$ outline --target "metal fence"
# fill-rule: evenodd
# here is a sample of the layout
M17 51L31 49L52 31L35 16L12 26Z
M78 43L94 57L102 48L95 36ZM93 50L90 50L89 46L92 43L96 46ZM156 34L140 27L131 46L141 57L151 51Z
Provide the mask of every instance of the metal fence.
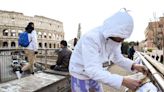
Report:
M9 81L17 78L16 74L15 73L14 71L13 73L13 68L11 66L13 63L13 59L15 58L19 60L26 60L24 53L24 49L0 49L0 83ZM57 54L58 49L40 49L39 48L38 53L36 57L36 66L38 69L39 70L48 68L50 65L54 65L56 62L57 56L56 52Z
M145 66L148 68L149 72L149 74L148 75L151 80L156 86L158 88L158 92L164 92L164 65L160 63L144 53L137 52L137 57L140 57Z

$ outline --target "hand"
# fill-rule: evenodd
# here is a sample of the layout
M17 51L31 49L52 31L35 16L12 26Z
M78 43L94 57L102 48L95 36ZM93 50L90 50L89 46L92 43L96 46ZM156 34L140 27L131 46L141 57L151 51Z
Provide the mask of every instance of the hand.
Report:
M38 54L38 51L35 51L34 54Z
M136 90L141 84L141 81L139 80L135 80L130 78L124 77L123 80L122 85L132 90Z
M132 70L138 70L136 71L141 72L146 75L148 74L148 71L146 67L142 65L138 64L133 64L132 66Z

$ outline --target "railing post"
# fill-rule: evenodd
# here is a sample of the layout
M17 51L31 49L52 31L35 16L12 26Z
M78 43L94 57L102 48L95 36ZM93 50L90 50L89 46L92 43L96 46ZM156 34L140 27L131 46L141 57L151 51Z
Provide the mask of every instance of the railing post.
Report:
M47 61L47 56L48 52L47 54L47 49L45 49L45 68L46 70L48 66Z
M2 82L1 77L2 73L1 75L1 61L0 64L0 84Z
M162 91L163 92L164 92L164 80L162 76L162 73L157 71L158 70L153 67L157 67L156 68L159 66L155 66L149 62L151 61L145 56L146 55L142 56L143 54L143 52L141 56L141 53L137 52L137 53L142 60L143 62L150 72L152 77L153 77L158 84L160 88ZM163 68L162 67L162 69L163 69Z
M161 31L163 31L162 33L163 39L162 37L163 43L163 59L164 57L164 30ZM164 58L163 60L163 65L164 63Z

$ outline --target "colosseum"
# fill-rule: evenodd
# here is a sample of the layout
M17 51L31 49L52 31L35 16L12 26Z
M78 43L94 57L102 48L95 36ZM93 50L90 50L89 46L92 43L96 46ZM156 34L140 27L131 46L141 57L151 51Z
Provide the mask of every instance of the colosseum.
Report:
M4 11L0 10L0 48L18 48L18 38L19 34L25 30L25 28L29 22L34 22L35 26L35 30L37 31L38 39L38 44L39 48L43 49L46 48L58 48L59 46L60 41L64 39L64 36L63 23L59 21L42 16L35 15L34 17L28 16L27 16L22 13L11 11Z

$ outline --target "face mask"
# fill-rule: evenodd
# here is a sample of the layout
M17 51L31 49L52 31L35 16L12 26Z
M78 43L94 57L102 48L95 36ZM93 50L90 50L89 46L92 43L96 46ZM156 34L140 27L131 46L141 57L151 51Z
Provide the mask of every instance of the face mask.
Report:
M109 50L110 48L110 51L112 51L118 48L121 44L120 42L113 41L112 39L108 39L107 42L106 46Z

